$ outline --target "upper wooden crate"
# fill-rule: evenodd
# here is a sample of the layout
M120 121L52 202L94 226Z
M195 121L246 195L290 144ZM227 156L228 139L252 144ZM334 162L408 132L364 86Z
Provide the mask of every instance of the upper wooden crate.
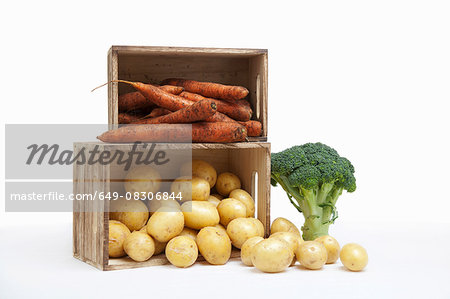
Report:
M252 141L267 141L268 80L268 49L204 48L132 46L112 46L108 53L108 81L119 79L147 83L159 83L164 79L173 77L220 83L230 85L240 85L248 88L250 101L254 111L252 119L259 120L262 124L262 136L257 138L251 138ZM132 87L125 84L110 83L108 90L108 124L118 124L118 96L127 92L134 91Z

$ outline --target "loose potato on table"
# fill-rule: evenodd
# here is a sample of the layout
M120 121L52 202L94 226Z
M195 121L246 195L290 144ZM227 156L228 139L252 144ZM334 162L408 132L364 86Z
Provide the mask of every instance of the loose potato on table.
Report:
M168 207L161 207L152 215L148 221L147 226L147 233L155 239L160 242L166 242L179 234L183 230L184 224L184 217L182 211L175 212L172 208Z
M229 259L231 255L231 241L227 234L218 228L212 227L206 227L201 229L197 236L197 242L198 248L201 254L205 259L209 263L215 265L222 265L226 263Z
M278 232L273 234L268 238L276 238L284 241L288 243L290 248L295 255L295 253L298 247L303 241L300 236L295 233L289 232ZM294 265L296 261L295 257L294 255L291 265Z
M185 226L192 229L201 229L207 226L213 226L219 223L220 219L219 214L215 206L211 203L207 201L189 201L191 202L186 202L181 206L181 210L184 216Z
M262 237L265 235L261 234L255 222L249 218L237 218L231 221L230 221L227 227L226 231L232 242L232 245L237 248L241 248L245 241L251 238L257 236Z
M158 171L150 166L138 166L131 169L126 175L125 180L124 186L126 192L134 193L136 192L155 193L159 191L161 184L161 177Z
M210 186L210 189L213 188L216 183L217 177L217 173L213 166L206 161L194 159L191 163L189 162L182 165L180 172L180 176L187 176L192 175L193 177L197 177L207 180Z
M191 238L187 236L177 236L169 241L166 247L165 254L170 263L177 267L184 268L191 266L196 260L198 256L198 248L196 242Z
M123 245L124 250L129 257L135 261L142 262L147 260L154 254L155 250L155 245L153 239L147 233L139 231L135 231L127 236Z
M114 258L119 257L126 255L123 246L126 238L130 235L130 231L127 226L120 222L113 220L109 220L109 256Z
M327 252L325 246L321 243L314 241L305 241L299 245L296 251L296 257L299 262L303 266L308 269L315 270L321 269L325 264L327 260Z
M326 235L318 238L315 241L322 243L325 247L327 251L327 262L325 263L330 264L335 262L338 260L340 251L340 246L336 239L330 236Z
M148 209L146 205L143 201L134 199L128 200L125 198L120 198L114 201L111 201L110 212L110 219L119 221L126 225L131 231L140 230L146 223L149 217Z
M300 232L296 226L290 221L284 218L280 217L278 218L277 218L272 222L271 229L271 234L273 234L277 232L293 232L301 236Z
M360 271L364 269L368 263L368 255L365 249L361 246L355 243L350 243L343 246L340 255L340 259L344 266L348 269L352 271Z
M251 259L251 255L253 247L258 243L264 240L264 238L258 236L250 238L246 241L245 241L241 247L241 260L245 265L249 266L253 266L252 260Z
M218 193L224 196L229 196L230 192L236 189L240 189L241 187L241 183L239 177L232 173L228 172L225 172L220 174L217 178L216 186L215 186Z
M225 226L227 226L230 221L237 218L245 218L247 214L246 207L243 203L236 199L231 198L227 198L222 200L217 207L220 217L220 223Z
M288 268L292 261L294 255L288 244L284 241L276 238L269 238L261 241L252 247L251 254L251 260L253 265L258 269L264 272L274 273L283 271Z
M249 193L242 189L235 189L229 194L229 198L233 198L238 200L242 202L246 207L247 215L247 217L254 217L255 211L255 203L252 197Z
M189 237L193 240L196 241L197 236L198 232L199 231L186 227L184 227L182 231L179 235L180 236L185 236Z

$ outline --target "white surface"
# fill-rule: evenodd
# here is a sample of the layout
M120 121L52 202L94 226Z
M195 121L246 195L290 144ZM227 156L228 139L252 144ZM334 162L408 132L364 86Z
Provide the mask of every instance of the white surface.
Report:
M321 141L334 147L355 164L358 188L354 194L343 194L338 203L339 217L331 232L342 242L361 242L369 250L370 264L364 273L349 273L333 266L324 271L314 272L292 269L280 275L261 275L234 262L222 267L198 266L185 270L164 267L105 273L96 270L71 258L71 240L70 213L25 213L5 214L3 196L0 205L0 298L80 296L89 294L99 298L102 293L111 292L111 298L130 292L137 295L187 291L192 295L198 294L222 297L260 290L263 295L279 295L283 285L294 296L331 294L340 297L398 297L407 293L412 297L449 297L449 222L450 199L446 190L450 177L449 139L450 59L450 3L446 1L409 1L391 0L369 1L295 1L296 7L280 2L231 0L222 2L204 1L80 1L71 5L56 1L3 1L0 5L0 25L2 29L0 55L1 123L103 123L107 122L106 87L90 94L90 89L106 81L106 52L112 44L137 45L269 48L269 137L274 151L310 141ZM291 207L282 189L272 189L272 216L285 216L301 226L301 216ZM226 277L227 285L219 287L215 281ZM207 282L209 293L199 288L199 282ZM0 126L0 139L4 141L4 126ZM0 146L0 156L4 157L4 148ZM5 192L0 183L0 195Z
M170 265L128 270L102 272L73 258L71 254L71 226L68 222L61 225L47 226L49 225L16 226L14 230L0 227L0 237L2 241L0 249L0 282L0 298L25 298L29 297L56 298L127 298L147 296L154 298L179 298L183 294L188 298L243 298L244 294L252 297L258 294L264 298L337 298L450 298L450 261L448 257L450 250L450 225L416 225L400 223L362 225L358 223L341 224L334 229L334 235L338 238L342 245L348 242L358 242L367 248L369 256L369 264L363 272L351 272L344 269L340 262L317 271L306 270L297 265L282 273L266 274L241 264L239 260L232 261L223 266L212 266L205 263L196 264L190 268L180 269Z

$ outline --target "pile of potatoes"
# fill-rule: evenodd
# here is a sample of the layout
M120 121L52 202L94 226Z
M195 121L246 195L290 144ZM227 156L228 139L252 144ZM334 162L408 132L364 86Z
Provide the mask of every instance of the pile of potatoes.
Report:
M111 203L109 231L109 256L113 258L127 255L132 259L139 262L145 261L156 255L164 252L169 262L178 267L190 267L195 261L200 253L208 263L215 265L225 264L231 256L232 246L240 249L247 240L255 237L264 238L264 226L255 216L255 203L250 194L241 188L241 182L238 176L229 172L225 172L218 175L213 166L203 160L193 160L191 164L182 165L180 169L180 177L173 181L170 190L176 194L182 193L182 200L151 200L148 205L143 201L120 199ZM158 192L161 185L161 178L157 171L149 166L139 166L129 171L125 180L125 192ZM214 189L217 193L211 194Z
M244 242L241 248L241 259L244 264L248 266L254 266L261 271L273 273L283 271L289 267L295 265L297 260L304 268L314 270L320 269L326 264L331 264L336 262L340 256L341 261L346 268L352 271L361 271L367 265L368 259L367 253L364 248L357 244L351 243L346 245L341 249L339 243L332 236L322 236L313 241L303 241L298 229L293 223L286 219L281 217L274 220L271 226L271 234L269 238L265 239L259 236L253 237Z

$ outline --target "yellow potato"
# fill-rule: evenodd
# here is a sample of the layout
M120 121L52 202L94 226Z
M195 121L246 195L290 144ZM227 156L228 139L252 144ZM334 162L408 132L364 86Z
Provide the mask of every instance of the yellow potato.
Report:
M182 231L179 235L180 236L185 236L189 237L193 240L196 241L197 235L198 233L199 232L193 229L187 228L189 227L184 227Z
M140 230L146 223L149 217L148 209L146 205L143 201L134 199L128 200L125 198L120 198L111 202L110 209L110 219L119 221L126 225L131 231Z
M213 196L220 200L221 200L225 197L217 193L214 194L211 194L211 196Z
M194 240L193 240L188 236L177 236L169 241L166 247L166 256L170 263L177 267L184 268L191 266L196 260L198 256L198 248Z
M260 220L256 218L250 218L252 217L248 218L249 219L255 223L258 229L258 235L264 237L265 233L265 229L264 226Z
M123 247L124 240L130 235L130 230L123 223L114 220L110 220L109 223L109 257L121 257L126 254Z
M207 201L211 203L216 207L217 207L221 200L214 196L210 195Z
M305 241L299 245L295 253L297 259L301 265L308 269L315 270L321 269L325 264L327 260L327 252L325 246L321 243L314 241Z
M125 240L123 246L126 253L129 257L135 261L142 262L147 260L154 254L155 250L155 245L153 240L147 233L139 231L133 231Z
M189 202L185 202L181 207L181 211L183 212L185 224L188 228L197 229L201 229L207 226L212 226L218 224L220 220L219 214L215 206L211 203L207 201L191 201Z
M330 236L325 235L327 236L322 236L314 240L321 243L325 246L325 247L327 251L327 262L325 263L330 264L335 262L338 260L340 251L340 246L336 239Z
M300 236L295 233L289 232L278 232L273 234L268 238L277 238L283 240L289 244L289 248L291 249L293 253L295 253L300 243L304 242L303 241ZM296 260L294 255L292 261L291 266L295 264Z
M205 259L208 263L215 265L222 265L226 263L229 259L231 255L231 250L232 248L230 239L227 234L222 231L221 229L213 227L206 227L201 229L197 236L197 242L198 248L201 254Z
M160 242L155 239L153 239L154 244L155 248L154 255L157 255L162 253L163 252L164 252L167 242ZM148 234L147 229L147 225L146 225L142 228L141 228L140 232L144 232L144 233Z
M254 217L255 211L255 203L252 197L249 193L242 189L234 189L229 195L229 197L232 198L236 199L240 201L246 206L247 212L247 217Z
M190 201L192 200L192 177L190 176L181 176L183 177L178 177L171 185L170 193L174 193L175 197L176 195L177 197L180 192L182 197L181 201L183 202Z
M277 218L272 222L271 229L271 234L273 234L277 232L291 232L296 233L301 236L300 232L296 226L290 221L284 218L280 217L278 218Z
M161 185L161 177L157 170L149 166L137 166L129 171L126 176L124 185L126 193L127 192L133 193L137 192L154 193L158 192Z
M210 187L209 183L205 179L197 177L193 177L192 180L192 200L203 201L204 201L208 200L210 193Z
M245 265L249 266L253 266L252 260L251 259L251 255L253 247L258 243L264 240L265 239L259 236L257 236L251 238L244 242L242 246L241 247L241 260Z
M152 215L148 221L147 226L147 233L155 239L160 242L166 242L179 234L183 230L184 224L184 217L181 211L177 212L173 211L173 209L169 207L161 207Z
M216 228L223 232L223 233L227 234L226 228L221 224L220 223L213 226L210 226Z
M149 200L149 205L150 215L152 215L155 211L164 206L167 207L172 207L173 209L173 211L177 211L181 209L181 208L180 204L178 200L169 199L165 200L160 200L152 199L154 200Z
M350 243L343 246L340 253L340 257L341 261L346 268L352 271L360 271L364 269L368 263L368 255L365 249L361 246L355 243Z
M237 218L231 221L230 221L227 227L226 231L232 242L232 245L237 248L241 248L245 241L251 238L257 236L262 237L264 236L259 234L259 230L255 222L248 218Z
M255 267L261 271L270 273L281 272L288 268L292 261L294 255L288 244L284 241L280 239L276 238L269 238L261 241L252 247L251 254L251 259L252 263Z
M216 182L217 178L217 173L213 166L207 162L201 160L193 159L191 163L186 163L182 165L180 172L180 176L187 176L191 175L207 180L211 188L213 188Z
M219 175L217 179L216 186L215 186L218 193L224 196L229 196L230 192L236 189L240 189L241 188L241 184L240 180L235 174L228 172L224 172Z
M217 207L220 217L220 223L225 226L227 226L229 222L233 220L233 219L246 217L247 214L245 205L237 199L228 198L223 200L222 200Z

